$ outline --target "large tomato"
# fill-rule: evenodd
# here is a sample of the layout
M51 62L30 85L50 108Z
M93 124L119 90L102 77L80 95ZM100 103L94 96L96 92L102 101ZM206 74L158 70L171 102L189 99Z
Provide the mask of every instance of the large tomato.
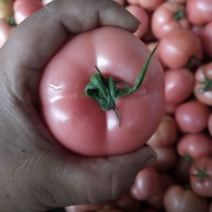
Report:
M112 109L106 112L101 109L99 103L85 94L85 88L93 74L98 73L95 67L96 65L104 77L113 76L117 82L119 80L118 86L125 87L123 81L128 83L132 88L150 52L147 47L137 38L132 34L122 29L111 27L103 27L76 36L66 43L52 59L46 67L43 74L40 85L40 105L44 121L52 133L59 142L72 151L80 154L92 156L122 154L136 150L144 144L151 136L157 128L161 120L164 113L164 78L162 69L157 60L153 57L151 60L143 82L137 91L115 101L121 118L120 125L118 119L115 113Z

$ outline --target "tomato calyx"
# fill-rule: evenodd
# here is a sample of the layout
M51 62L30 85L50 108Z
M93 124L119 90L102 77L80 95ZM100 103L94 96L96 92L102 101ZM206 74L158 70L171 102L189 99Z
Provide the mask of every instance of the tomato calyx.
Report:
M184 18L186 13L185 14L185 9L181 9L183 8L177 10L173 13L175 14L173 15L175 20L178 21L179 21Z
M208 177L209 177L209 176L204 168L202 168L202 169L195 165L194 164L195 169L199 172L196 174L192 174L192 176L200 178L202 180Z
M208 76L206 74L204 69L203 68L203 73L204 81L196 81L196 82L204 85L204 87L203 88L199 88L197 91L198 93L202 93L212 90L212 79L208 78Z
M16 24L14 16L11 16L11 17L7 19L7 23L11 26L17 26L17 24Z
M193 164L194 160L193 159L190 155L186 154L185 154L182 156L184 161L190 164Z
M192 55L189 59L186 65L187 70L188 69L192 69L191 68L194 64L196 67L196 64L199 68L202 64L199 60L195 55Z
M134 86L131 88L129 84L125 81L121 81L127 87L123 88L119 88L116 84L120 81L116 82L112 76L105 78L102 74L100 70L95 66L97 73L93 74L90 79L90 82L86 85L85 90L85 94L93 99L98 102L100 106L103 111L108 111L112 109L113 109L119 121L119 126L121 122L121 118L115 101L118 99L128 95L134 92L139 88L143 81L150 61L153 55L157 48L157 45L150 54L143 67L140 73L135 82Z

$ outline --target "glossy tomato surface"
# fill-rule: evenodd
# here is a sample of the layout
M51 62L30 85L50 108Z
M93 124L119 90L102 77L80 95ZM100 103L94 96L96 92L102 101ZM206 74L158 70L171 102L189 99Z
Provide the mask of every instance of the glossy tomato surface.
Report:
M164 85L164 78L162 69L157 60L153 57L150 63L144 80L142 84L136 92L117 100L116 104L121 117L121 122L119 127L119 122L113 110L105 112L100 107L98 103L91 98L85 95L85 88L93 74L97 72L94 66L96 65L105 77L113 76L115 80L121 81L125 81L132 87L150 53L147 47L137 38L132 34L122 29L111 27L104 27L75 36L62 47L45 68L40 84L39 92L40 98L40 105L44 121L51 132L58 141L67 148L76 153L91 156L123 154L136 150L144 144L151 136L157 128L161 120L164 113L165 104ZM119 86L123 86L122 82Z

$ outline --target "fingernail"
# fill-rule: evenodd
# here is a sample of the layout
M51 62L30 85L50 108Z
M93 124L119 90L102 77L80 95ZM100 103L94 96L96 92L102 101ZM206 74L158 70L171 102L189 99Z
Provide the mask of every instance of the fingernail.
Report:
M152 156L149 158L148 158L145 164L147 166L151 165L152 164L156 161L157 158Z

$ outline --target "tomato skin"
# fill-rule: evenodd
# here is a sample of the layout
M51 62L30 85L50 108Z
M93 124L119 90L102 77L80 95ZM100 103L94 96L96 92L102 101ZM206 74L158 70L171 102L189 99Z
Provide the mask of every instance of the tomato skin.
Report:
M212 1L210 0L188 0L187 3L186 8L188 16L189 21L193 24L196 25L203 25L208 22L212 21Z
M192 189L198 194L204 197L212 197L212 158L210 157L203 157L198 160L191 166L190 171L190 184ZM204 171L207 176L203 177L198 176L198 168L199 168Z
M189 22L186 16L179 20L175 20L174 15L176 11L180 9L185 11L185 7L183 5L173 2L166 2L164 3L154 11L152 18L151 25L153 33L158 39L161 39L169 33L177 29L188 29L190 26Z
M188 101L178 106L178 107L175 112L175 116L176 122L180 131L186 133L196 133L200 132L206 128L207 126L208 119L210 114L210 112L209 108L205 105L198 101Z
M91 156L109 155L122 154L133 151L141 147L147 141L157 128L161 120L164 113L165 104L163 71L159 63L153 57L150 63L146 76L141 86L136 92L125 97L117 100L117 107L121 115L121 124L120 126L117 118L113 110L106 112L102 111L98 103L89 97L84 95L84 90L92 74L96 73L94 64L100 69L103 75L109 76L126 81L131 85L133 85L140 72L143 65L149 54L149 50L140 40L130 33L122 29L111 27L103 27L98 29L78 35L71 39L52 59L45 69L41 81L39 90L41 111L42 111L44 121L56 139L67 148L76 153ZM76 61L82 61L82 57L87 59L80 63ZM153 80L157 80L157 83L152 83Z
M165 193L168 188L176 183L173 177L167 173L161 172L159 174L159 187L158 192L154 195L147 201L149 205L150 205L154 208L155 208L159 209L164 208L163 202L164 196ZM141 212L143 212L142 210Z
M164 205L167 212L207 212L208 210L208 204L206 199L198 195L191 190L189 189L185 189L181 186L177 185L174 185L170 187L169 188L166 192L164 198Z
M42 2L44 6L49 3L55 0L42 0Z
M156 170L152 167L148 167L138 173L136 177L135 182L131 190L131 193L133 197L139 200L147 200L157 192L158 192L159 186L159 176Z
M194 77L192 73L187 69L181 69L177 70L167 70L165 73L165 91L166 101L172 103L178 104L183 102L185 100L192 94L194 85Z
M194 93L197 99L204 104L211 106L212 106L212 90L204 91L206 92L202 92L199 90L205 87L205 86L198 82L206 82L205 76L204 73L205 71L206 76L210 79L212 80L212 62L210 62L198 68L195 74L195 78L196 82L194 88Z
M149 23L149 18L146 11L142 8L138 6L132 5L130 5L126 7L127 10L141 22L141 24L140 24L138 29L137 30L134 34L135 36L139 38L143 37L143 36L147 31Z
M172 103L166 101L166 104L165 113L169 115L173 115L174 114L176 109L178 106L178 104Z
M159 54L159 56L161 60L165 65L171 69L179 69L184 67L188 62L190 58L190 57L194 56L199 60L201 60L202 56L202 49L200 40L196 34L191 31L184 29L179 29L171 32L161 40L158 48Z
M153 0L149 1L143 0L137 0L138 4L139 5L143 8L150 11L153 11L161 5L164 0Z
M211 136L212 136L212 114L210 114L208 121L208 129Z
M179 141L177 145L177 149L178 153L182 156L184 155L188 155L192 157L195 160L201 157L212 155L212 138L208 135L205 133L196 133L194 134L187 134L182 137Z
M212 36L212 21L210 22L205 26L203 28L201 31L200 35L200 39L202 44L203 50L206 54L208 56L212 58L212 38L211 40Z
M171 116L165 115L162 120L157 130L156 131L147 142L147 146L148 145L154 148L155 147L160 147L169 146L173 144L176 138L177 134L177 130L176 125L174 120Z
M43 3L41 1L37 0L16 0L14 3L14 8L13 6L14 12L14 17L17 24L19 24L29 16L35 12L43 7Z

